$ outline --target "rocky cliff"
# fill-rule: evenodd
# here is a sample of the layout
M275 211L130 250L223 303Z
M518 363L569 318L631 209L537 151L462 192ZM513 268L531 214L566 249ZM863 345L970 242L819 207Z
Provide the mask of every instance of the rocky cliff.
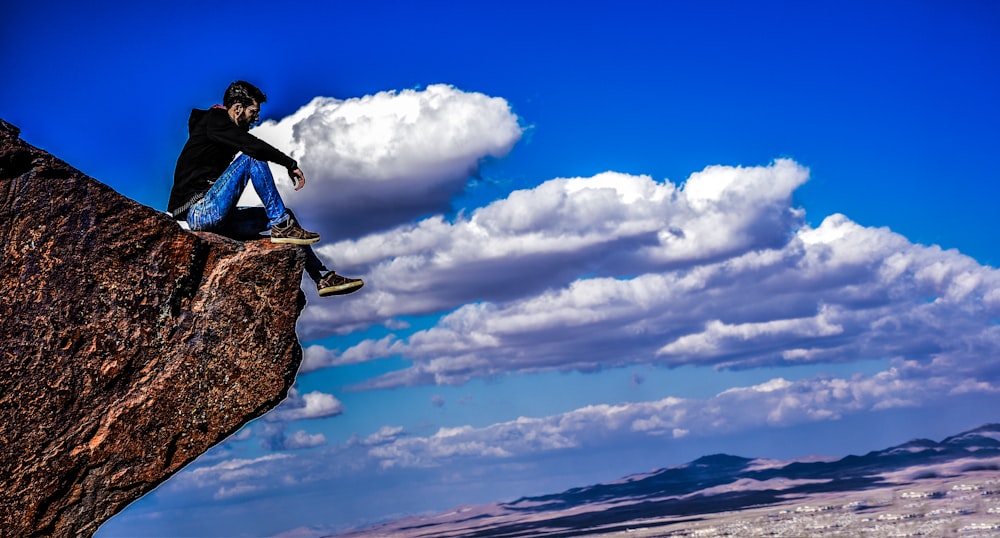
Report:
M305 301L300 289L302 265L297 248L260 241L241 243L211 234L183 231L169 216L128 199L45 152L22 141L16 128L0 119L0 536L87 536L93 534L102 523L245 424L281 402L292 382L302 356L294 325Z

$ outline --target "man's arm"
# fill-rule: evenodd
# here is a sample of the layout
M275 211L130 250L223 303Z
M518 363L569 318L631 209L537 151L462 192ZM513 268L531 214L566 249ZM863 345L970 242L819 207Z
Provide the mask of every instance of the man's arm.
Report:
M273 162L287 168L294 183L304 183L304 177L297 181L292 172L299 168L296 161L264 141L245 131L232 122L223 110L211 110L206 121L206 134L211 141L235 148L255 159L263 161Z

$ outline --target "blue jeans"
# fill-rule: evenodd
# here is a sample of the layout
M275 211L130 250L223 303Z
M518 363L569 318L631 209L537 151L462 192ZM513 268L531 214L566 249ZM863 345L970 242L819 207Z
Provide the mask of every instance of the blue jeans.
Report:
M268 218L267 227L284 222L288 214L275 185L274 180L267 163L252 158L246 155L241 155L230 164L201 200L192 205L188 211L187 222L192 230L203 231L218 231L223 225L234 209L248 182L252 183L263 204Z
M239 240L261 239L261 232L295 215L285 207L275 186L272 174L266 163L241 155L227 168L202 199L192 205L188 211L187 219L190 229L198 231L209 231ZM317 283L328 270L309 245L300 247L304 254L304 270ZM264 207L236 207L237 203L249 180L264 204Z

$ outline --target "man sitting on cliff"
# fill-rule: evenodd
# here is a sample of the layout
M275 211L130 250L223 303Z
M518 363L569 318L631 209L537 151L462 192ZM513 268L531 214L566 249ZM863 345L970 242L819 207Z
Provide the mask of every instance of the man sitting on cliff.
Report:
M270 242L309 245L319 240L319 234L304 230L283 203L267 163L272 162L286 167L297 192L305 185L305 177L297 162L269 144L250 134L248 129L259 120L260 105L266 101L266 95L258 88L244 81L232 82L225 93L223 103L208 110L193 110L189 119L189 137L177 161L167 210L178 220L186 220L191 230L208 231L239 239L257 238L265 229L270 228ZM344 277L326 269L310 247L306 246L305 270L317 284L320 296L351 293L363 287L363 280ZM263 207L236 207L249 180L263 203Z

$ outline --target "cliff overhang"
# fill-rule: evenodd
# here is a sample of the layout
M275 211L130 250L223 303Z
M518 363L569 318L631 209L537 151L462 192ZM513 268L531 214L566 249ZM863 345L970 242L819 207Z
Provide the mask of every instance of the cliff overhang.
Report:
M127 198L44 151L22 141L18 129L0 119L0 399L0 527L2 536L84 536L93 534L101 524L251 420L279 404L292 384L303 353L294 329L305 300L301 291L302 259L298 248L261 241L239 242L212 234L187 232L165 214Z

